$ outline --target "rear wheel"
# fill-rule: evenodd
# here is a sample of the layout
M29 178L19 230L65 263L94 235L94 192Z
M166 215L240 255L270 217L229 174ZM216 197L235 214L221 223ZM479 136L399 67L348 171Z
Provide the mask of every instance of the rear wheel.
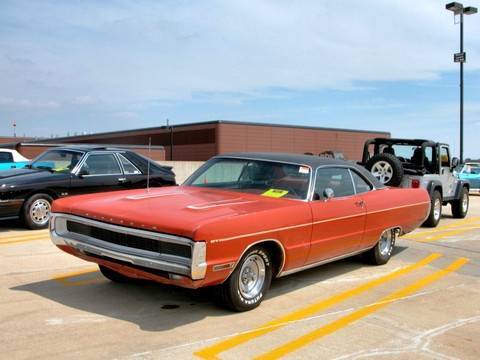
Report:
M250 310L258 306L263 299L270 286L272 275L272 262L270 254L264 248L259 246L254 246L244 255L231 275L224 283L217 288L217 293L218 299L227 307L238 312Z
M468 189L467 187L463 187L461 193L460 198L456 200L451 203L451 206L453 217L458 218L463 218L467 215L469 206L469 194Z
M121 283L132 281L132 278L130 278L119 273L109 268L99 264L99 268L102 274L103 275L108 279L114 282Z
M436 227L438 224L440 220L442 212L442 197L441 193L437 190L435 190L432 195L431 200L431 206L429 215L423 225L427 227Z
M30 229L36 230L37 229L43 229L47 227L50 216L51 206L53 199L50 195L40 193L33 195L25 201L23 208L23 212L22 217L25 225Z
M368 263L376 265L382 265L388 262L391 256L393 249L395 245L396 236L396 232L394 229L390 229L383 232L379 240L375 246L367 252L363 253L363 257Z

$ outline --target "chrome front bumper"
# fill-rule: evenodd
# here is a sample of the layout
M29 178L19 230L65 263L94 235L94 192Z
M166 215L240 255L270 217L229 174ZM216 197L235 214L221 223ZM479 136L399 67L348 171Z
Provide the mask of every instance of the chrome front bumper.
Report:
M137 229L128 228L72 215L59 213L52 213L50 223L50 235L54 244L68 246L73 248L85 254L90 254L113 259L152 269L163 271L174 274L187 276L194 280L204 279L206 271L206 242L196 242L186 238ZM121 234L125 234L166 243L188 246L191 248L191 257L178 256L170 254L166 254L120 245L89 236L69 231L67 225L68 220L74 222Z

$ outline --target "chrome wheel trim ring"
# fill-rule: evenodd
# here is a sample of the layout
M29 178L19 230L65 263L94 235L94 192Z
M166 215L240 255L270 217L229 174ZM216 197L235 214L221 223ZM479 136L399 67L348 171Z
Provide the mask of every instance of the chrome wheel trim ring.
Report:
M48 200L44 199L36 199L32 204L29 209L30 219L37 225L44 225L48 222L51 210L51 206Z
M434 206L434 216L435 220L436 220L440 219L441 213L441 209L442 205L440 199L435 199Z
M382 256L386 256L390 253L393 242L392 240L393 240L392 232L393 231L389 230L383 233L379 241L379 251Z
M464 213L467 213L469 205L469 198L468 194L466 194L464 193L462 201L462 209Z
M385 184L391 180L393 176L393 169L391 165L387 162L385 161L378 161L372 166L371 171L372 175L376 177L382 184Z
M239 281L239 289L240 293L244 298L249 300L253 299L258 296L261 292L263 288L265 282L266 274L266 267L264 259L260 255L256 254L252 254L246 258L242 265L240 272Z

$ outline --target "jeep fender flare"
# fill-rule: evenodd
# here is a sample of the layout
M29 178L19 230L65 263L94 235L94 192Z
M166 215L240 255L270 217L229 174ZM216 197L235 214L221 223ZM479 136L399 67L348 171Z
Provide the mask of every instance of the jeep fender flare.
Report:
M427 186L427 190L429 194L430 198L432 198L433 194L434 191L439 188L443 200L443 189L442 184L440 181L436 180L433 180L429 182Z
M460 197L462 189L465 187L469 190L470 189L470 185L467 181L459 179L457 181L454 197L454 200L458 200Z

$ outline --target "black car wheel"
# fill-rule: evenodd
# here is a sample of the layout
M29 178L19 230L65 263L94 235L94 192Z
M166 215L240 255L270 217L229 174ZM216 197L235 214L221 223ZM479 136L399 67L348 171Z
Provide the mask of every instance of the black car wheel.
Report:
M43 229L48 226L53 198L47 194L40 193L33 195L24 202L22 217L24 222L27 227L34 230L39 229Z
M366 168L383 184L387 186L398 186L402 181L404 173L403 167L401 162L398 158L391 154L386 153L382 153L374 156L366 163Z
M467 215L469 207L469 192L467 187L463 187L461 193L460 198L456 200L451 203L451 206L453 217L458 218L463 218Z
M270 286L272 275L272 262L271 257L265 249L259 246L253 247L244 255L231 275L223 284L217 287L217 296L224 306L239 312L245 311L253 309L259 305L263 299Z
M395 245L396 233L394 229L390 229L383 232L375 247L362 254L365 261L371 264L378 265L382 265L388 262L390 258Z
M428 217L424 223L423 226L430 227L436 227L438 224L441 218L442 212L442 197L441 193L437 190L435 190L432 195L431 200L431 205L430 212Z

